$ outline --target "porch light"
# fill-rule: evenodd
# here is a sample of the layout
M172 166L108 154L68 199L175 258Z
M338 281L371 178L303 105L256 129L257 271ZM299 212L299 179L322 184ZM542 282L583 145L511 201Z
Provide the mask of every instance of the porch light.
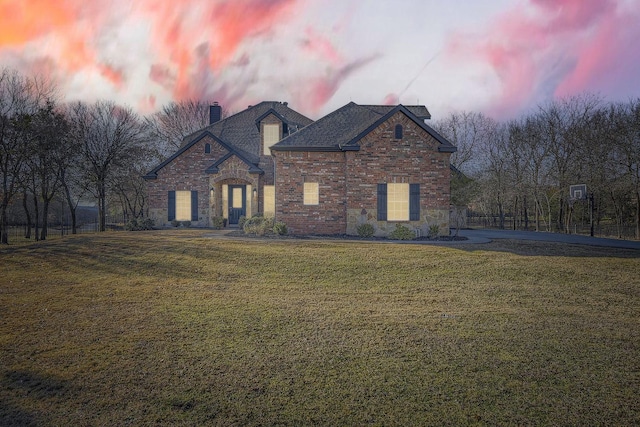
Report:
M255 187L253 190L253 198L254 200L257 199L257 190Z

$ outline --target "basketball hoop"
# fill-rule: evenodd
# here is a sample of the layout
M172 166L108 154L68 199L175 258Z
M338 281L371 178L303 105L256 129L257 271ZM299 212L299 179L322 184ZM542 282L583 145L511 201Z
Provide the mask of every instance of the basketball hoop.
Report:
M579 184L577 185L570 185L569 193L569 198L570 202L574 202L580 200L586 200L587 198L587 191L586 184Z

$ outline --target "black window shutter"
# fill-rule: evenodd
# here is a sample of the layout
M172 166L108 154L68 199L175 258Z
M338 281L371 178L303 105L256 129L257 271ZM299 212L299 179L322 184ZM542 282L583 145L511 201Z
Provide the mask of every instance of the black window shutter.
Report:
M381 221L387 221L387 184L377 184L377 219Z
M410 221L418 221L420 218L420 184L410 184L409 206L410 214Z
M175 191L169 191L168 194L168 221L172 221L175 219L176 211L176 202Z
M198 192L196 191L191 191L191 221L198 221Z

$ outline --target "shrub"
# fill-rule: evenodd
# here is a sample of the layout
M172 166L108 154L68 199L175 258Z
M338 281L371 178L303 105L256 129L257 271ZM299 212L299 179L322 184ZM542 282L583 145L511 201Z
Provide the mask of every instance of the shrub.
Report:
M175 227L179 227L180 225L180 221L174 220L172 220L171 223L172 226Z
M146 219L141 218L137 219L132 217L125 225L125 230L129 231L152 230L154 225L154 220L150 218L144 218Z
M401 224L396 224L396 228L389 235L389 239L400 240L411 240L415 238L415 232L408 227Z
M286 224L283 222L276 222L273 227L273 232L278 235L285 235L289 232L288 231Z
M360 237L366 238L374 236L375 230L372 224L367 223L363 223L357 227L357 233L359 237Z
M133 218L127 221L125 225L125 230L128 231L137 231L138 229L138 224L137 219Z
M274 224L274 218L267 218L260 216L256 216L251 218L246 219L243 225L243 229L246 234L253 234L262 236L273 232Z
M429 226L429 238L437 238L439 235L439 226L436 224Z
M187 228L191 226L191 221L182 221L182 226Z
M155 221L151 218L146 218L142 220L142 224L141 225L143 230L151 230L153 229L155 225Z
M247 220L246 216L242 215L244 216L240 216L238 220L238 226L240 229L244 229L244 225Z
M225 220L224 218L220 216L217 216L212 218L212 226L213 228L218 230L224 228L225 224Z

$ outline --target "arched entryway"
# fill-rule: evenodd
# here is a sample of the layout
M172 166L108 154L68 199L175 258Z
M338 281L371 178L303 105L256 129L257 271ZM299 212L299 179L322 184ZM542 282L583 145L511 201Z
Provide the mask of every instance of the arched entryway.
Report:
M215 182L211 182L210 186L211 190L210 208L212 213L212 218L217 217L222 217L226 226L235 226L238 224L240 217L250 218L256 213L258 208L257 193L257 186L251 182L235 178L233 179L226 179Z

